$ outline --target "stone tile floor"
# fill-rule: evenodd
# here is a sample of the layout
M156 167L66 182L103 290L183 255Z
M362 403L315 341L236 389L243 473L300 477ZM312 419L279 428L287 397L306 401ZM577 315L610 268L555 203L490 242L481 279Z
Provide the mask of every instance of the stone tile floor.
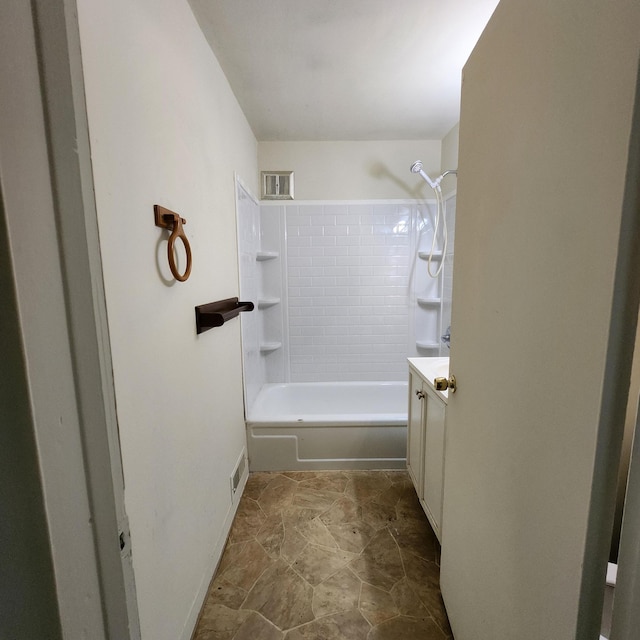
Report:
M330 471L316 472L252 473L248 480L227 544L201 613L194 640L444 640L453 639L439 590L439 545L420 506L408 475L403 471Z

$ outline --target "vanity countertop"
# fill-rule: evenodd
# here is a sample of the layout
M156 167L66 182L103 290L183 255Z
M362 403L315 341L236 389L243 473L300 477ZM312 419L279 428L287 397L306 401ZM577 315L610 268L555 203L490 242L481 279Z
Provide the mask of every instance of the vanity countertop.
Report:
M434 393L442 398L446 402L448 398L448 390L442 391L436 391L434 385L434 379L437 377L449 377L449 357L417 357L415 358L408 358L409 363L422 379L433 389Z

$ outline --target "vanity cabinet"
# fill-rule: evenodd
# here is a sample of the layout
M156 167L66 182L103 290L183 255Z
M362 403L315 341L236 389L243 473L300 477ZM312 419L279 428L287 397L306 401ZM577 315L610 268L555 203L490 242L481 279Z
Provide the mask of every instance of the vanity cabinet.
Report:
M445 447L445 421L447 392L437 392L433 386L433 379L448 372L448 358L410 358L409 363L409 391L407 457L407 468L421 504L439 540L441 540L441 532Z

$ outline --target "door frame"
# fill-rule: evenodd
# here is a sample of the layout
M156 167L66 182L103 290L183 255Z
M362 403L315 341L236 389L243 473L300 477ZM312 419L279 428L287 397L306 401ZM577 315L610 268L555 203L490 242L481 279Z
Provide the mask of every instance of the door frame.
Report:
M27 365L34 426L39 455L63 638L87 637L114 640L138 640L140 633L128 528L124 504L124 487L92 172L76 4L75 0L7 0L0 25L5 51L11 52L6 65L0 68L0 91L11 98L3 111L0 143L4 148L3 191L19 310L19 322ZM44 307L33 291L55 292L55 303Z
M634 340L640 304L640 66L639 62L633 118L629 148L620 249L617 266L610 339L616 343L610 346L611 362L607 362L607 379L616 381L615 363L622 361L626 375L628 367L630 377ZM618 559L618 577L615 589L611 637L615 640L634 640L637 636L640 619L640 415L637 415L629 471ZM615 411L622 414L615 425L608 426L605 414L607 408L603 402L601 428L605 433L604 442L599 441L598 453L607 452L606 428L610 429L616 447L621 446L623 434L625 402L621 401ZM587 534L587 542L598 534L596 519L599 513L593 507ZM587 618L586 610L592 604L588 599L588 585L583 582L583 588L586 593L582 604ZM599 552L604 553L602 547L607 540L594 539L593 543L598 545ZM594 485L597 478L599 460L596 458ZM597 491L593 492L592 505L597 504ZM638 398L632 397L627 400L637 406ZM635 349L640 349L640 344L635 343ZM624 385L628 395L628 384Z

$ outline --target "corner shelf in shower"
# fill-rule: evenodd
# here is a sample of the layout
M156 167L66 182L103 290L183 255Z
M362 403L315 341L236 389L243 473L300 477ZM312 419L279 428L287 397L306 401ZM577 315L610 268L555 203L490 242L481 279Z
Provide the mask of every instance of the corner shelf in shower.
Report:
M280 303L280 298L274 297L266 297L259 299L257 305L259 309L264 309L269 308L276 305Z
M416 347L421 350L435 350L440 348L440 343L436 342L416 341Z
M260 345L260 352L264 354L272 352L277 350L282 347L282 342L265 342Z
M441 303L441 298L435 298L417 297L417 302L420 306L431 307L439 306Z
M266 261L276 259L279 257L279 252L273 251L259 251L256 255L256 261Z
M428 260L431 252L429 251L419 251L418 253L418 257L423 260ZM438 251L434 252L432 256L432 260L437 260L442 259L443 256L442 252Z

